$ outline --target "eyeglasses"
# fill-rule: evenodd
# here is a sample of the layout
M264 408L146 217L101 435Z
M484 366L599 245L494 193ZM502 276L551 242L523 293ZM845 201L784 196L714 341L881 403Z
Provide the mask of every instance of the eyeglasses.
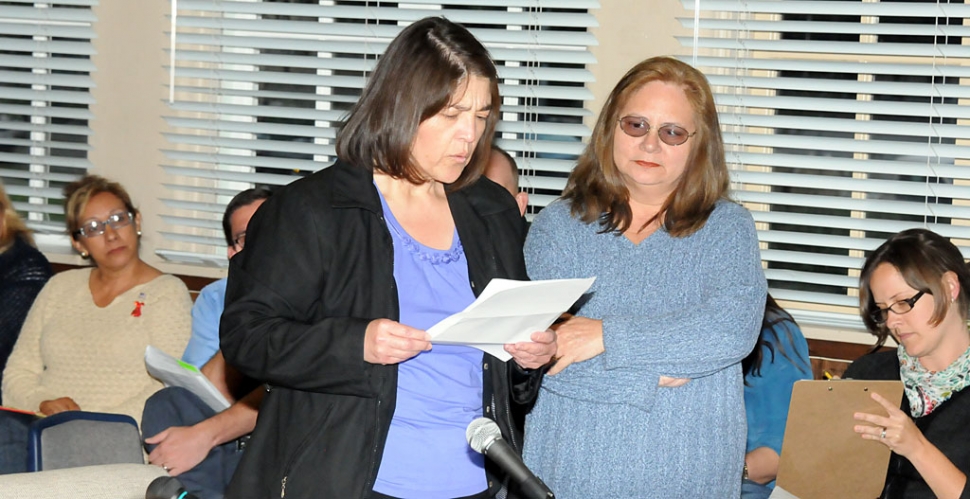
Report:
M93 219L83 222L79 228L72 235L88 238L96 237L104 234L105 226L110 226L114 231L130 225L135 216L130 212L117 212L110 215L104 221L100 221Z
M911 298L894 302L888 307L883 309L878 307L870 312L869 316L876 324L883 325L888 319L888 315L890 310L899 315L905 314L912 310L915 304L925 293L924 291L920 291Z
M243 233L238 234L233 241L234 246L240 249L240 250L244 248L246 236L246 232L241 232Z
M660 140L667 145L676 146L681 145L697 133L695 132L691 133L682 127L670 124L665 124L656 128ZM640 138L648 134L652 128L645 118L633 116L625 116L618 120L621 130L630 137Z

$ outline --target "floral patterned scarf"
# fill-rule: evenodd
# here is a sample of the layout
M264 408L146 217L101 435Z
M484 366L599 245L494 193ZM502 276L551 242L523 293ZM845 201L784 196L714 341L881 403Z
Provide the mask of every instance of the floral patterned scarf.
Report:
M944 370L935 372L925 369L918 360L907 355L903 346L899 345L897 352L900 368L900 377L904 384L905 393L909 402L911 415L915 418L924 416L929 414L954 394L970 385L970 348Z

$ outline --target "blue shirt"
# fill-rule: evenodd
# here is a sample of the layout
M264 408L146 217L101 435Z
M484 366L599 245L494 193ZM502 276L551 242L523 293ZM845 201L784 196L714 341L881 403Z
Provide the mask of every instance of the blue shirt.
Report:
M482 414L483 383L482 378L483 352L470 347L434 344L433 349L399 364L396 407L389 430L374 490L383 494L401 498L448 498L468 496L487 489L483 456L470 449L465 438L466 425ZM411 238L398 223L381 195L382 206L394 248L394 277L398 288L400 323L424 330L467 307L475 298L470 286L465 255L456 230L450 249L442 251L427 247Z
M220 318L224 309L227 279L223 278L212 283L203 288L197 297L192 309L192 334L182 357L183 361L200 368L213 357L220 348L219 331Z
M774 354L765 346L761 346L763 356L759 376L745 375L744 399L748 426L746 453L760 447L772 448L780 457L793 385L797 380L812 379L811 367L807 342L796 323L784 320L763 331L766 340L773 345ZM774 481L765 484L769 488L774 488Z

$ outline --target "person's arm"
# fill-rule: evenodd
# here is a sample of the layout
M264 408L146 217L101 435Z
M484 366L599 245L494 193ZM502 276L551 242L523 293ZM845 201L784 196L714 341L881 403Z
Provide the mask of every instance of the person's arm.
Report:
M225 280L218 280L206 286L201 290L192 307L192 333L184 352L181 357L183 361L202 369L219 349L219 329L221 314L224 309L225 287Z
M4 405L23 410L38 411L42 402L57 399L69 394L53 393L43 387L40 382L44 367L40 344L52 289L49 284L41 292L32 305L4 370L2 389ZM57 282L52 279L51 284Z
M780 458L778 454L775 450L768 447L758 447L747 453L745 457L745 462L748 472L748 479L760 484L766 484L776 479L779 465Z
M908 415L877 393L872 393L870 397L885 409L887 416L865 413L855 413L854 419L870 423L869 425L856 425L853 430L865 439L879 441L897 454L909 460L937 498L944 499L956 499L966 497L967 475L958 468L931 442L923 434Z
M762 331L766 341L772 345L771 349L764 345L759 346L762 350L762 360L758 376L750 373L746 376L745 399L748 428L748 441L752 449L745 457L749 479L757 483L766 484L776 479L793 386L797 381L812 378L807 342L796 323L785 320L773 325L771 329Z
M255 427L259 407L265 394L265 390L261 385L227 409L194 425L186 427L172 427L146 439L147 444L158 444L149 455L149 462L155 464L163 464L168 467L171 475L176 476L195 467L205 458L214 447L234 440L252 432Z
M331 263L342 265L359 265L345 259L356 255L335 255L339 250L335 242L343 230L333 225L338 217L322 202L313 203L306 186L302 192L290 188L265 202L251 220L247 230L246 249L231 259L225 310L220 326L221 348L228 362L247 376L267 383L302 390L368 397L376 397L378 380L370 375L377 366L364 360L364 338L371 319L354 317L317 317ZM366 264L357 271L369 272Z

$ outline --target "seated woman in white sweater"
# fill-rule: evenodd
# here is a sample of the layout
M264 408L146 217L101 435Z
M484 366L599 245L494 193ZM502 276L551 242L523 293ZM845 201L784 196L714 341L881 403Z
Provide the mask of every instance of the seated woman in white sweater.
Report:
M176 357L184 350L191 332L191 298L181 280L161 272L139 258L140 216L123 187L100 177L89 175L65 187L67 227L74 247L83 257L94 261L94 267L63 272L54 276L43 289L31 308L3 374L2 391L5 405L46 415L75 410L127 414L139 422L146 399L163 386L146 372L144 354L147 345L153 345ZM0 412L0 472L19 472L26 464L26 420Z

